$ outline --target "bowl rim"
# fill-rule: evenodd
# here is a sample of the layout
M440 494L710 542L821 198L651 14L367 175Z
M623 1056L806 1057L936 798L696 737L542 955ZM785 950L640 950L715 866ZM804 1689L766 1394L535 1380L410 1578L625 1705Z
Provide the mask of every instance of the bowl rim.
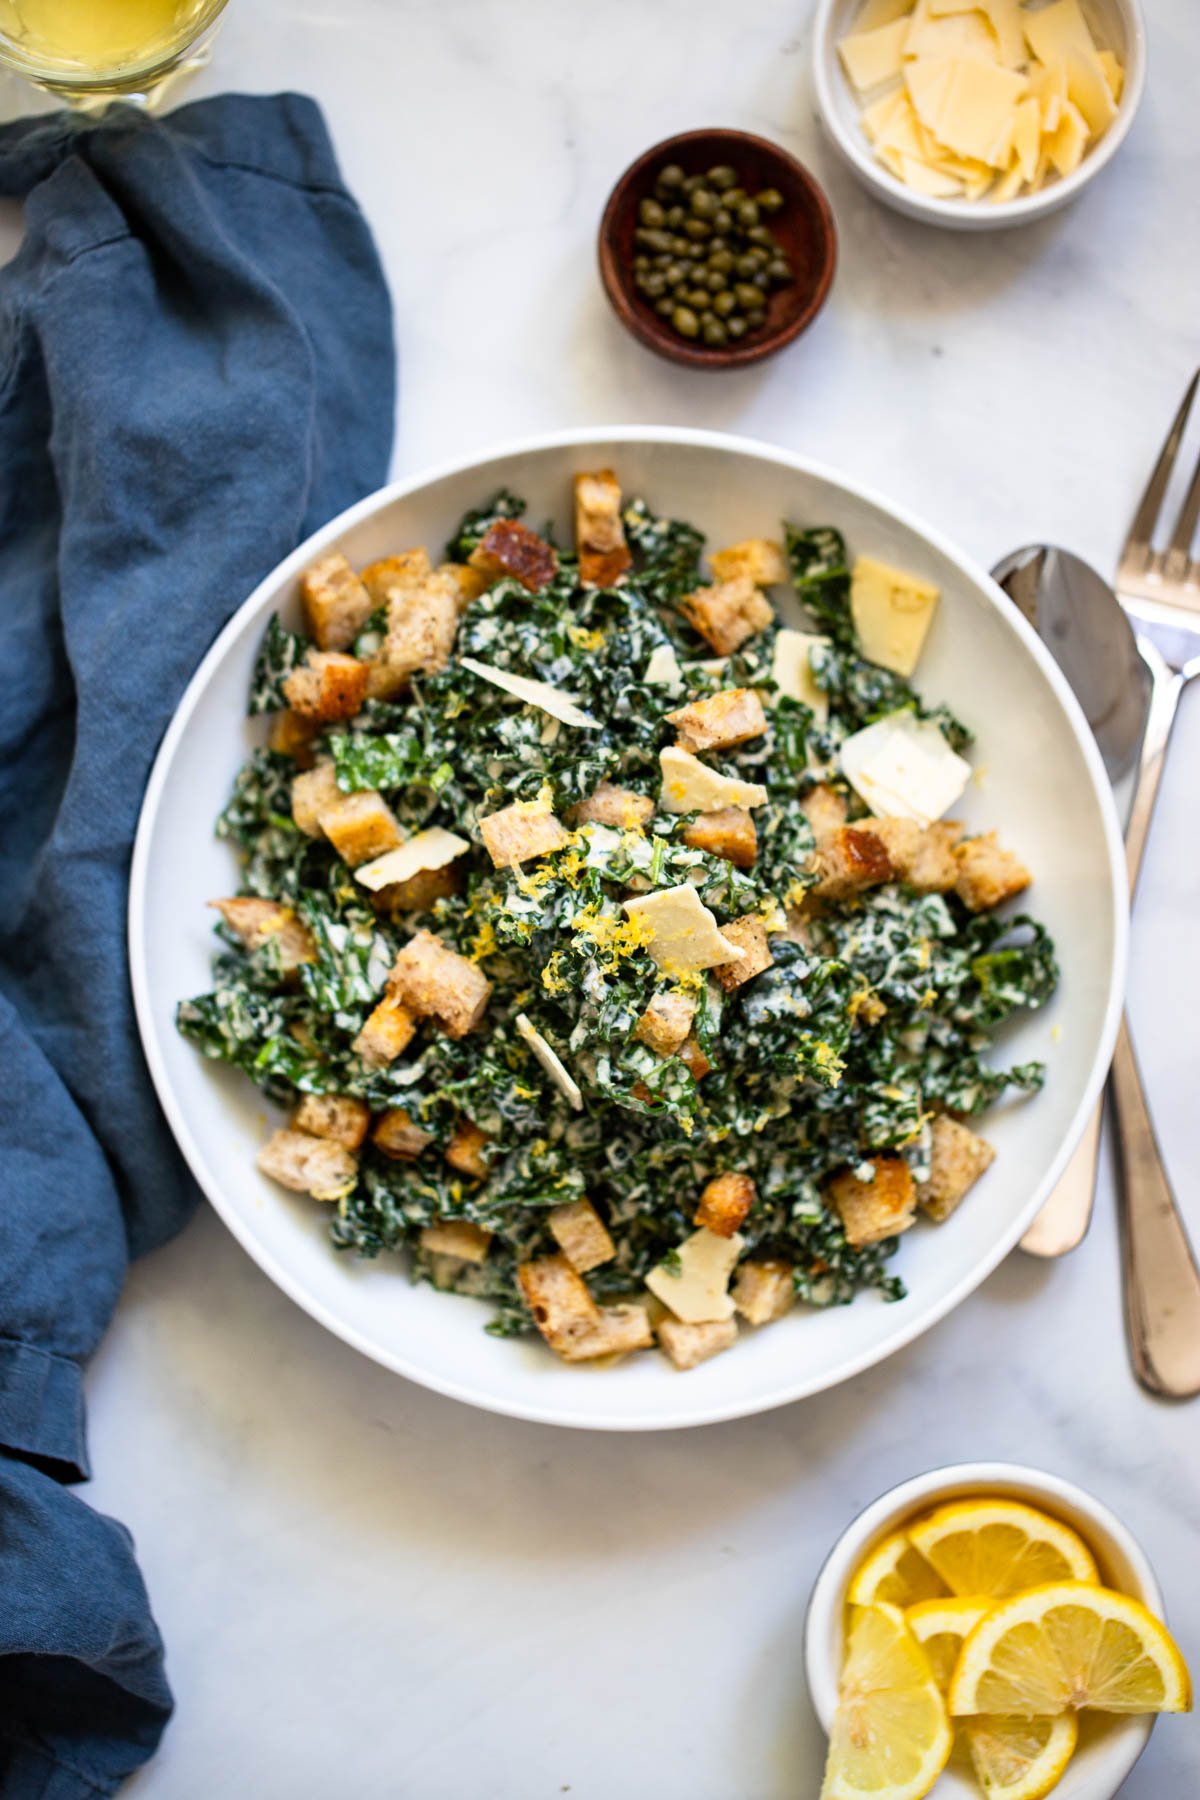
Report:
M234 1237L283 1292L334 1335L380 1364L434 1391L499 1414L579 1429L634 1431L676 1429L752 1416L838 1385L902 1349L940 1321L984 1281L1016 1244L1066 1166L1106 1081L1123 1006L1129 923L1128 889L1123 841L1111 790L1092 734L1065 677L1037 635L984 570L906 508L825 464L760 440L693 427L602 425L535 433L472 451L402 476L348 507L304 540L259 583L222 628L191 677L163 737L144 793L130 867L127 946L136 1020L146 1062L161 1107L194 1178ZM1095 1040L1090 1073L1055 1155L1025 1206L976 1265L883 1344L850 1354L832 1369L781 1380L758 1395L698 1408L664 1404L662 1414L649 1418L620 1411L581 1415L568 1403L531 1404L443 1375L373 1343L353 1322L335 1314L288 1272L227 1203L173 1090L159 1038L146 955L147 892L156 825L175 752L207 687L248 618L297 576L314 557L364 520L436 482L519 456L626 443L696 447L763 460L828 483L877 508L929 543L974 587L986 596L1037 663L1064 713L1090 775L1107 852L1114 939L1103 1025Z
M647 349L683 366L713 371L750 366L785 348L809 327L826 304L839 261L836 223L827 195L811 171L786 149L761 135L731 127L710 127L679 132L649 147L623 170L607 197L597 234L597 258L603 290L619 322ZM672 151L706 142L749 145L780 164L802 188L821 237L823 254L818 277L806 303L786 325L742 345L706 347L692 344L645 318L628 289L612 243L617 213L638 181L645 177L651 165Z
M1124 84L1116 118L1096 148L1086 153L1076 170L1036 192L999 203L986 200L944 199L917 193L898 180L871 155L861 131L850 131L844 126L834 98L833 83L840 79L832 16L843 0L819 0L813 27L813 76L819 114L837 149L863 182L889 205L928 222L960 228L997 229L1033 221L1068 203L1114 156L1126 138L1140 107L1147 75L1147 32L1141 0L1112 0L1128 25L1130 52L1126 60Z
M828 1653L832 1626L841 1611L845 1584L866 1547L922 1507L980 1495L994 1486L1001 1497L1028 1497L1028 1503L1037 1505L1036 1495L1052 1510L1066 1506L1088 1520L1095 1531L1116 1545L1135 1573L1136 1597L1160 1618L1166 1618L1164 1597L1150 1558L1130 1526L1101 1499L1068 1478L1029 1465L989 1460L941 1466L911 1477L884 1492L852 1518L829 1549L811 1589L804 1622L804 1666L810 1700L823 1731L828 1735L837 1701L838 1673ZM1129 1773L1148 1741L1155 1722L1155 1715L1127 1715L1142 1725L1137 1735L1128 1726L1123 1744L1113 1744L1114 1757L1127 1755L1120 1779Z

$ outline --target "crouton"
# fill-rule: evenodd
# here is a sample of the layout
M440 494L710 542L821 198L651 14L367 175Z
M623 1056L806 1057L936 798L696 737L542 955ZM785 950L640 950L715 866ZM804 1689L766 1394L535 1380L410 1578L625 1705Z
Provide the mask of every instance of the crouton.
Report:
M258 1169L281 1185L295 1192L306 1192L320 1200L338 1200L356 1181L358 1169L357 1160L343 1145L327 1137L319 1137L294 1129L282 1129L276 1131L259 1152L256 1160Z
M612 1238L593 1205L586 1198L576 1202L551 1209L547 1216L547 1225L562 1253L577 1272L582 1274L612 1259L616 1252Z
M732 992L773 965L773 958L768 946L766 924L758 914L748 914L720 927L722 936L737 946L742 953L737 961L718 965L711 971L726 992Z
M728 1238L735 1235L747 1216L757 1196L755 1185L751 1177L743 1173L730 1171L714 1177L704 1186L693 1220L694 1225L703 1226L720 1236Z
M369 1109L363 1102L349 1096L306 1094L293 1112L291 1123L293 1129L337 1142L350 1151L356 1151L362 1146L370 1121Z
M959 844L954 852L957 864L956 893L970 911L990 910L1025 890L1032 882L1032 875L1014 854L1000 845L994 831Z
M689 1036L697 1008L696 998L678 991L660 991L653 996L634 1029L633 1037L664 1057L676 1054Z
M386 605L393 591L404 586L417 586L433 572L427 550L421 546L408 551L377 560L360 571L360 579L370 597L374 608Z
M712 1065L695 1036L689 1036L680 1047L678 1053L681 1059L687 1066L694 1080L698 1083L711 1071Z
M373 611L372 598L344 555L339 552L330 552L308 567L300 578L301 605L308 632L321 651L342 651L350 647Z
M677 1370L685 1371L734 1346L739 1335L735 1319L695 1324L689 1324L665 1315L655 1327L659 1345Z
M751 637L767 628L775 617L770 603L748 577L740 576L733 580L699 589L680 600L679 607L685 618L706 641L718 656L730 655Z
M620 829L632 829L644 826L655 813L655 801L650 798L603 780L590 795L571 809L569 817L572 824L597 823Z
M444 1152L446 1162L457 1171L477 1179L485 1179L490 1171L490 1165L484 1153L485 1148L491 1141L488 1135L469 1119L459 1118Z
M731 1290L736 1310L752 1325L759 1326L780 1319L791 1309L796 1299L793 1265L782 1259L764 1259L760 1261L744 1261L738 1267Z
M494 1234L488 1230L465 1220L436 1220L421 1230L419 1238L420 1248L434 1254L451 1256L463 1261L479 1264L486 1259Z
M290 757L301 770L311 768L314 762L313 740L322 731L319 721L307 719L289 709L273 715L266 744L273 753Z
M790 573L787 558L783 546L772 540L757 538L741 541L711 554L709 561L713 574L719 582L728 582L746 576L757 586L764 587L787 582Z
M371 1067L381 1067L391 1062L405 1050L415 1034L417 1021L412 1012L393 996L386 995L368 1017L352 1045L353 1051Z
M371 1140L382 1153L392 1159L410 1161L418 1158L433 1140L433 1135L419 1127L406 1109L397 1107L386 1110L375 1123L371 1131Z
M742 869L752 868L757 856L757 832L752 814L745 808L733 806L697 815L683 830L683 839L688 846L722 858Z
M955 1210L967 1193L994 1160L995 1152L991 1145L965 1125L944 1113L933 1118L931 1127L932 1149L929 1180L917 1184L917 1200L926 1214L937 1223L944 1222Z
M605 587L612 585L632 564L632 556L627 546L621 515L621 490L614 473L608 468L596 472L579 474L574 479L575 503L575 536L581 582L586 586Z
M809 822L818 844L845 824L848 808L846 798L825 783L819 783L809 790L800 803L800 810Z
M828 1196L840 1216L847 1241L855 1249L876 1243L906 1230L914 1223L918 1198L909 1166L901 1157L884 1156L873 1159L873 1180L863 1182L848 1168L831 1177L827 1187Z
M448 863L440 868L420 871L403 881L391 883L376 892L372 900L377 910L396 915L425 911L438 899L452 896L460 891L461 875L454 863Z
M311 650L306 653L305 664L293 670L283 683L283 693L290 706L300 717L325 724L352 718L359 712L367 694L368 665L342 653Z
M640 1349L652 1348L654 1340L648 1313L642 1304L625 1303L599 1308L599 1319L595 1326L560 1351L564 1360L571 1363L616 1358Z
M552 1349L564 1356L573 1346L584 1343L601 1322L600 1310L582 1278L560 1253L517 1264L517 1280L536 1326Z
M936 821L925 829L913 820L901 817L886 817L870 821L869 832L883 843L893 867L895 876L920 893L949 892L955 885L958 869L953 850L962 834L962 826L955 821Z
M291 786L291 808L293 821L304 834L316 838L322 836L321 814L325 808L337 805L344 797L337 785L335 767L332 761L325 761L294 777Z
M301 964L315 960L316 947L308 929L291 909L272 900L253 897L238 897L211 901L209 905L218 911L248 951L254 952L271 939L277 939L281 970L288 974Z
M441 571L429 573L418 580L394 582L387 590L388 626L384 641L368 666L368 692L373 698L391 699L407 690L413 674L438 672L449 664L457 635L461 606L460 590L455 577Z
M399 846L403 841L403 835L392 811L379 793L368 789L342 795L322 806L319 817L322 829L342 858L353 868Z
M506 575L515 578L530 592L538 592L552 580L558 569L557 554L551 545L519 521L503 519L492 524L467 561L492 581Z
M482 572L465 564L448 562L439 565L436 573L449 577L454 583L458 590L460 608L464 608L487 590L488 582Z
M691 703L666 715L667 721L676 726L678 747L692 753L731 747L762 735L768 726L758 692L750 687L724 690Z
M541 801L520 801L478 820L480 831L495 868L510 867L559 850L570 842L570 834L549 807Z
M493 987L476 964L445 946L437 936L426 930L417 933L398 955L389 978L389 991L419 1017L432 1017L451 1038L459 1039L477 1027L482 1020Z
M844 825L821 838L818 851L818 880L812 892L821 900L841 900L893 878L894 870L886 848L875 832Z

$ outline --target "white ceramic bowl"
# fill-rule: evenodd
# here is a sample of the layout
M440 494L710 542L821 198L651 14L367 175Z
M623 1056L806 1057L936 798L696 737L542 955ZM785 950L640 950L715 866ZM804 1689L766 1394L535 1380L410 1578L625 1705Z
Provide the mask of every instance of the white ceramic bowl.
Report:
M810 1599L805 1628L806 1671L812 1704L825 1731L830 1731L837 1700L838 1677L842 1659L845 1595L851 1576L870 1551L893 1531L939 1504L976 1495L1006 1496L1028 1502L1074 1526L1094 1552L1104 1583L1139 1600L1156 1616L1164 1618L1163 1598L1148 1558L1131 1531L1102 1502L1063 1478L1030 1468L1002 1463L972 1463L929 1471L889 1491L858 1516L837 1541L819 1575ZM1147 1745L1155 1721L1153 1716L1100 1718L1084 1716L1077 1752L1055 1793L1055 1800L1111 1800ZM950 1767L935 1786L934 1800L978 1800L978 1789L968 1775Z
M278 1284L327 1327L380 1362L435 1389L502 1412L584 1428L645 1429L699 1424L769 1408L844 1380L908 1342L965 1297L1013 1246L1063 1166L1097 1097L1114 1042L1124 973L1127 922L1123 852L1109 789L1088 727L1052 660L1003 593L935 533L844 479L778 449L696 430L631 428L539 438L396 483L346 512L299 549L244 603L203 660L167 733L147 791L131 872L130 943L133 986L147 1059L167 1116L199 1183L235 1235ZM240 1073L205 1061L173 1029L176 1001L208 989L213 941L206 899L235 889L235 855L211 830L238 767L264 727L245 718L246 693L260 633L273 609L296 622L298 573L321 550L339 544L357 565L416 542L439 547L462 512L505 484L530 499L530 517L569 519L571 474L611 463L629 494L647 494L657 509L699 522L715 543L778 531L781 518L837 524L854 547L887 557L938 582L944 594L918 674L925 694L949 701L977 729L980 778L963 803L967 821L998 828L1037 872L1031 902L1058 940L1064 977L1056 1002L1008 1032L999 1052L1006 1060L1047 1059L1050 1076L1042 1096L994 1110L985 1127L999 1154L984 1184L945 1226L911 1231L895 1261L911 1296L893 1305L865 1293L851 1307L797 1312L685 1376L651 1354L604 1372L559 1364L537 1340L496 1340L484 1334L485 1304L409 1285L397 1260L359 1263L330 1249L325 1210L270 1183L253 1166L269 1121L262 1097Z
M874 155L860 123L862 102L846 79L837 50L839 40L850 33L863 0L820 0L813 29L814 80L819 112L834 145L867 188L891 208L917 219L962 231L1003 229L1043 217L1066 204L1112 160L1128 133L1141 100L1146 74L1146 34L1140 0L1081 0L1099 47L1113 49L1125 67L1125 78L1117 116L1099 143L1085 154L1078 168L1066 178L1052 178L1038 192L998 203L990 200L940 199L919 194L895 177Z

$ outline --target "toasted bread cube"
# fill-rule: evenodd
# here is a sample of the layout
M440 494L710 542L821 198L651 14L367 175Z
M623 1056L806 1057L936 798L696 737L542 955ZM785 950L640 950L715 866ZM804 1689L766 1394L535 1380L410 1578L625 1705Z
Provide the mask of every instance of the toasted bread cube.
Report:
M595 472L575 476L575 536L581 582L587 586L608 587L631 566L632 556L627 546L621 515L621 490L615 474L608 468Z
M762 587L781 584L787 581L790 573L787 559L783 546L772 540L757 538L741 541L711 554L709 561L712 571L718 582L725 582L746 576L756 585Z
M818 880L812 892L822 900L839 900L892 879L895 872L886 848L875 832L844 825L821 839L818 854Z
M419 1238L421 1248L434 1254L451 1256L470 1263L481 1263L486 1259L494 1233L465 1220L437 1220L422 1229Z
M957 864L956 893L970 911L990 910L1025 890L1032 882L1032 875L1014 854L1000 845L994 831L961 843L954 851Z
M846 799L833 788L820 782L810 790L800 803L800 810L809 821L818 844L826 837L838 831L845 823L848 809Z
M286 973L315 958L316 948L308 928L295 915L292 909L272 900L253 897L238 897L211 901L209 905L218 911L249 952L254 952L273 937L278 940L281 968Z
M356 1181L358 1170L357 1160L343 1145L329 1138L317 1137L296 1129L282 1129L276 1131L259 1152L256 1160L258 1168L269 1177L292 1191L309 1193L318 1200L338 1200Z
M710 1179L702 1192L692 1223L703 1226L720 1236L728 1238L735 1235L746 1218L757 1196L755 1182L745 1173L729 1171Z
M457 634L461 608L461 593L456 579L447 573L433 571L419 580L396 582L387 589L388 627L384 642L369 664L368 691L373 698L390 699L407 690L413 674L438 672L449 664Z
M667 721L676 726L678 747L692 753L731 747L762 735L767 730L767 720L757 691L751 688L726 689L666 714Z
M425 929L414 936L398 955L389 978L389 990L419 1017L431 1017L455 1040L475 1029L482 1020L493 987L476 964L445 946L437 936Z
M301 717L324 724L352 718L359 712L367 694L367 665L344 653L309 650L306 655L305 664L293 670L283 683L283 693L290 707Z
M768 944L767 925L759 915L749 914L720 927L721 935L740 948L741 954L737 961L715 966L711 972L727 992L732 992L773 965L773 959Z
M665 1315L655 1328L659 1344L677 1370L687 1371L718 1354L733 1347L737 1343L738 1329L735 1319L689 1324Z
M565 1346L560 1352L564 1360L571 1363L614 1359L637 1350L652 1347L654 1340L647 1309L641 1304L627 1303L601 1307L597 1324L589 1331Z
M386 605L392 592L400 586L417 586L433 572L427 550L421 546L408 551L374 561L360 572L360 579L371 598L373 609Z
M269 729L267 743L269 749L277 754L291 757L300 769L312 768L314 760L313 741L322 728L317 721L305 718L289 709L274 715Z
M962 832L962 826L953 821L936 821L924 829L916 821L899 816L871 820L870 832L884 844L896 876L920 893L948 892L955 887L959 868L953 852Z
M732 806L697 815L683 830L683 839L688 846L721 857L742 870L752 867L757 857L757 833L753 816L747 809Z
M413 1013L396 997L389 994L384 997L368 1017L352 1045L353 1051L372 1067L381 1067L391 1062L405 1050L415 1034L417 1022Z
M518 1264L517 1279L536 1326L552 1349L564 1356L575 1346L583 1346L601 1322L600 1310L582 1278L560 1253Z
M485 575L490 581L506 576L514 578L530 592L536 592L547 586L557 572L558 558L552 546L520 521L501 519L492 524L468 560L470 565Z
M698 1083L711 1071L712 1065L695 1036L689 1036L680 1047L678 1054L689 1070L694 1080Z
M451 896L461 891L461 875L453 862L436 869L419 871L404 881L392 883L377 891L373 900L378 910L400 915L427 910L438 899Z
M322 829L342 858L353 868L399 846L403 841L403 834L391 809L381 795L373 790L361 790L348 794L339 794L337 799L321 807L320 818Z
M490 1165L484 1153L485 1148L491 1141L488 1135L469 1119L459 1118L444 1152L446 1162L458 1171L477 1179L485 1179L490 1171Z
M734 580L699 589L680 600L679 607L685 618L719 656L729 656L751 637L767 628L775 617L770 603L748 576L738 576Z
M472 601L478 598L487 590L488 582L482 572L465 564L447 562L439 565L436 573L449 577L457 586L460 608L464 608Z
M933 1119L931 1127L932 1147L930 1176L926 1182L917 1184L917 1196L921 1209L936 1223L944 1222L955 1210L967 1193L994 1160L995 1152L992 1146L965 1125L945 1114L939 1114Z
M572 808L569 816L572 824L597 823L620 829L635 829L643 827L655 813L655 801L650 798L603 780L591 794Z
M433 1135L419 1127L405 1108L389 1108L376 1121L371 1131L372 1142L385 1155L394 1160L416 1160L433 1140Z
M322 651L341 651L350 647L374 609L371 596L342 552L330 552L311 565L300 578L301 603L308 632Z
M324 761L295 777L291 785L291 807L293 820L300 830L308 836L316 838L323 835L321 815L326 808L337 806L344 797L337 785L335 767L332 761Z
M561 1251L575 1270L582 1274L612 1259L616 1252L612 1238L593 1205L586 1198L576 1202L551 1209L547 1216L547 1224Z
M365 1103L349 1096L306 1094L300 1101L293 1114L291 1124L293 1129L337 1142L350 1151L357 1151L363 1143L370 1121L370 1112Z
M634 1030L634 1038L646 1044L660 1056L666 1057L678 1053L689 1036L697 1008L697 1001L691 996L678 991L661 991L654 994Z
M900 1157L884 1156L873 1159L874 1179L862 1182L850 1169L842 1170L829 1181L827 1192L841 1219L847 1241L853 1248L862 1248L903 1232L913 1224L916 1215L917 1193L908 1164Z
M486 847L496 868L514 866L561 849L570 842L570 834L549 807L540 801L520 801L480 819L479 826Z
M765 1259L760 1261L744 1261L738 1267L731 1291L736 1309L751 1325L758 1326L775 1321L784 1316L794 1305L796 1298L792 1264L782 1259Z

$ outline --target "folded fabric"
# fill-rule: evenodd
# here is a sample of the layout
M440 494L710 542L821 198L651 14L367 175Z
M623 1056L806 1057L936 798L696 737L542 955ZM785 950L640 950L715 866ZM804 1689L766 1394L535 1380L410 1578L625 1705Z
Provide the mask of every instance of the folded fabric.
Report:
M291 96L205 100L154 122L123 108L88 123L57 115L0 129L0 193L25 198L25 244L0 279L0 924L0 1774L3 1800L65 1800L109 1794L152 1750L171 1707L158 1638L126 1535L61 1485L87 1475L81 1374L112 1313L128 1259L163 1242L187 1219L196 1194L154 1102L134 1027L124 944L128 864L140 800L158 742L204 649L255 584L314 527L385 479L393 430L394 362L389 299L369 230L342 183L322 118L310 100Z

